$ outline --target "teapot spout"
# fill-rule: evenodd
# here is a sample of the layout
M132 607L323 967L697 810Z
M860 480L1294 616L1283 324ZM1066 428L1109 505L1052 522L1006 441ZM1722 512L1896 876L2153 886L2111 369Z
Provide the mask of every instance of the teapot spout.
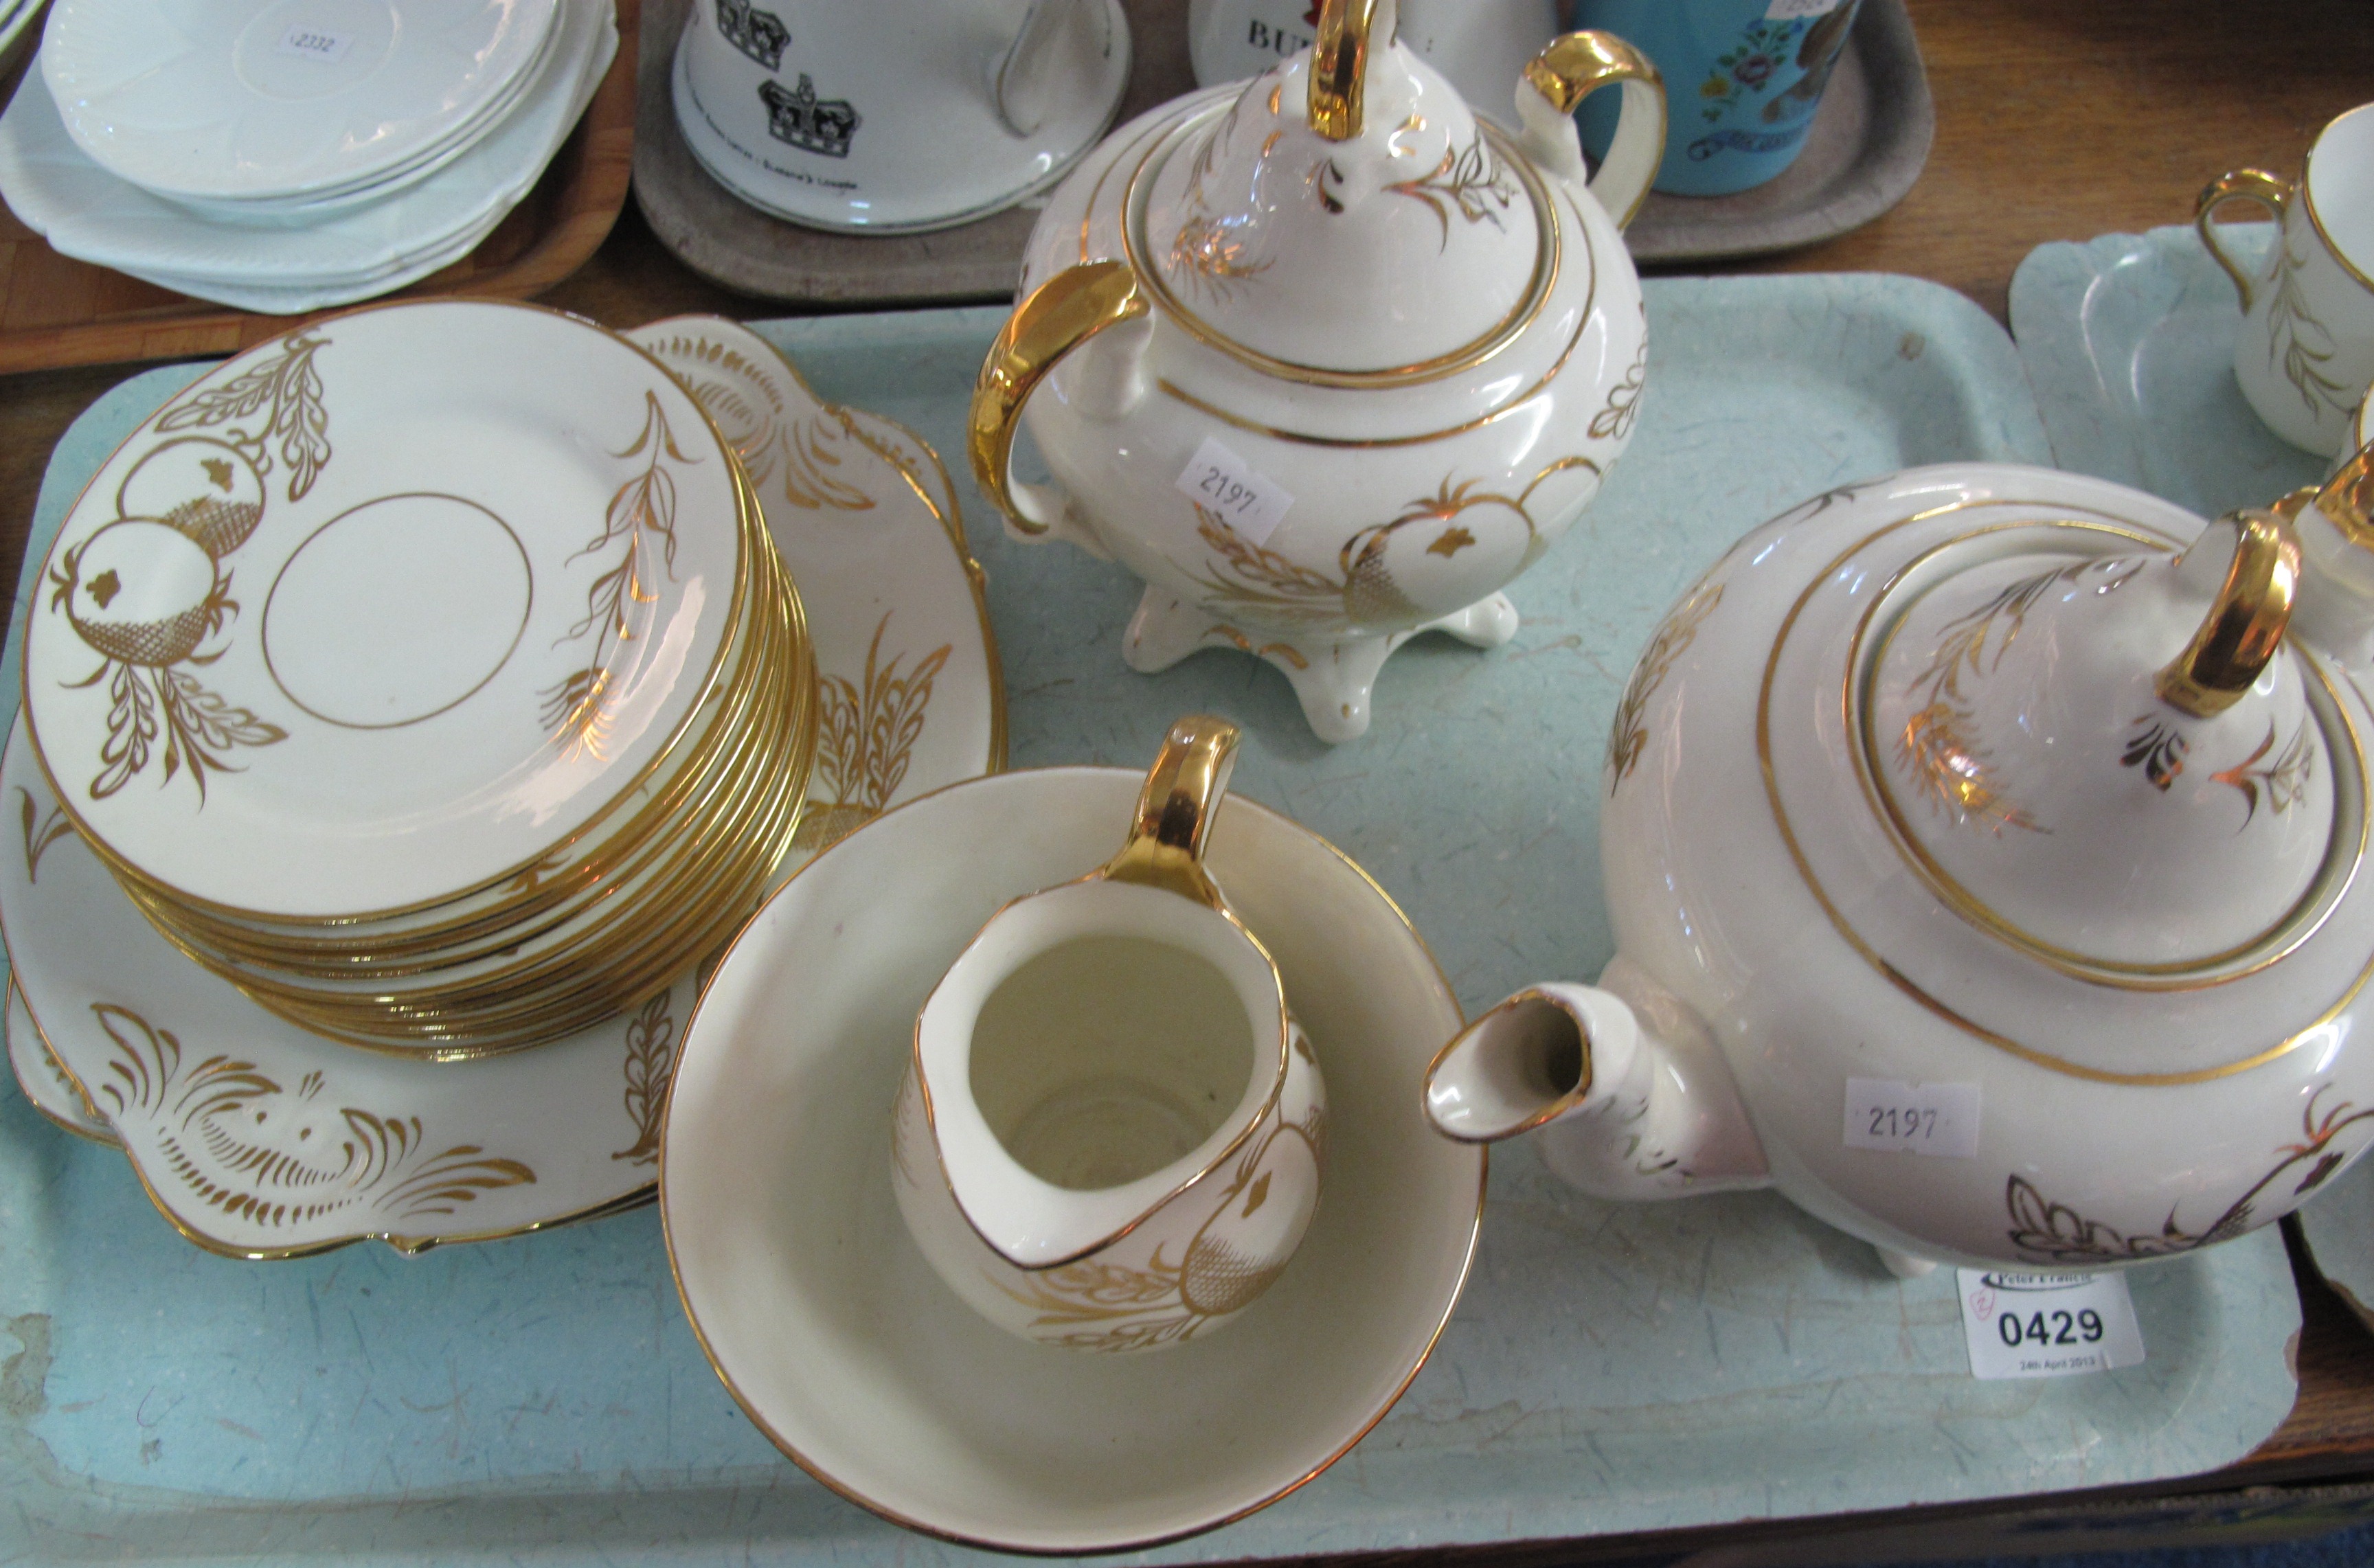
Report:
M1593 1197L1616 1200L1663 1199L1769 1186L1769 1166L1718 1048L1703 1020L1633 963L1619 956L1610 964L1598 987L1552 983L1526 988L1489 1011L1447 1045L1428 1069L1424 1087L1424 1111L1438 1132L1459 1141L1489 1142L1538 1129L1543 1160L1558 1176Z

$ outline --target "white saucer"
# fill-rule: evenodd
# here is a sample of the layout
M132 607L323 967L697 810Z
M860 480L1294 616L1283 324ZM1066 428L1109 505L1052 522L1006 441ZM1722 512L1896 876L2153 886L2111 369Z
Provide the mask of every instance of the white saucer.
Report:
M1112 854L1134 809L1143 778L1122 769L1071 768L1003 775L942 791L882 816L817 858L746 928L706 990L686 1041L665 1123L661 1194L673 1265L696 1333L745 1411L791 1457L833 1490L901 1525L970 1544L1027 1552L1131 1550L1209 1528L1275 1501L1340 1457L1387 1411L1424 1362L1457 1299L1476 1239L1486 1170L1482 1150L1439 1139L1419 1113L1422 1070L1462 1021L1448 984L1394 906L1340 852L1270 810L1234 797L1216 814L1208 854L1212 872L1279 963L1290 1001L1322 1054L1332 1113L1327 1182L1308 1237L1278 1282L1223 1332L1156 1355L1113 1356L1052 1351L1008 1335L973 1314L934 1273L905 1232L891 1193L887 1125L920 1003L948 964L1005 899L1081 874Z
M821 848L898 802L1005 766L1004 691L978 566L970 556L953 491L938 456L912 432L879 415L839 408L818 400L781 352L750 330L715 316L664 320L626 333L680 379L736 451L759 495L772 537L803 593L817 659L822 712L817 753L800 829L780 875L787 875Z
M30 77L0 116L0 192L16 216L62 254L148 278L186 293L244 308L293 311L345 303L398 288L460 258L525 195L567 139L602 81L618 44L609 0L571 0L556 25L563 30L516 109L449 165L378 202L292 229L212 219L111 176L75 147L48 97Z
M913 41L913 55L896 89L910 99L903 111L868 100L861 114L867 117L843 155L829 158L760 139L746 131L746 106L705 103L692 84L681 45L669 73L676 118L697 161L733 194L770 216L812 228L849 233L915 233L953 227L999 212L1054 187L1101 138L1117 113L1127 86L1133 51L1120 0L1105 0L1111 47L1094 88L1062 105L1035 134L1018 137L1000 121L962 30L952 27ZM696 4L687 17L688 35L703 27L708 6Z
M215 0L201 7L160 0L57 0L44 36L41 71L69 133L85 153L117 177L161 193L233 200L334 191L387 174L444 147L515 89L556 23L557 0Z

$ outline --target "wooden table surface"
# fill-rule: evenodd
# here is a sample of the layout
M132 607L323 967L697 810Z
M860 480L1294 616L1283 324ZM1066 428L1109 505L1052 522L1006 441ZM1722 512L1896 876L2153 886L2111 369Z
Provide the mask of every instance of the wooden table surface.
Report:
M1910 0L1935 97L1937 138L1922 179L1900 206L1863 230L1792 254L1720 268L1724 271L1888 271L1923 276L1959 289L2003 320L2013 270L2036 244L2188 221L2202 184L2229 167L2260 166L2289 178L2321 124L2374 94L2374 2L2348 0ZM2168 1485L2083 1499L2088 1516L2130 1520L2112 1536L2044 1532L2028 1542L2039 1550L2145 1543L2155 1519L2180 1534L2206 1523L2226 1532L2334 1523L2355 1515L2356 1492L2298 1490L2356 1481L2374 1496L2374 1339L2302 1262L2293 1240L2305 1317L2297 1354L2301 1393L2291 1418L2256 1455L2233 1469ZM1828 1561L1847 1550L1862 1556L1966 1555L2029 1540L1990 1528L2004 1516L2053 1515L2051 1499L1910 1515L1601 1543L1515 1545L1488 1554L1505 1561L1670 1561L1682 1552L1702 1564ZM618 328L688 310L745 317L785 314L783 306L724 292L688 272L650 235L631 204L594 261L543 298ZM0 580L14 581L41 474L56 437L82 408L132 368L100 367L0 379Z

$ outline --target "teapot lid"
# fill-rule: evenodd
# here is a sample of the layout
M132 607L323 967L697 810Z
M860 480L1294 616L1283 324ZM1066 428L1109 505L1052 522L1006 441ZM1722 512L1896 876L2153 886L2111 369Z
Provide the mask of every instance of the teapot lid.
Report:
M2311 930L2323 883L2355 865L2356 844L2341 844L2326 723L2301 662L2281 645L2300 576L2300 547L2287 521L2272 512L2249 509L2210 528L2184 556L1947 552L1925 573L1915 566L1875 605L1863 664L1855 763L1913 869L1957 913L2056 969L2100 980L2199 976L2271 961Z
M1200 339L1266 371L1327 385L1426 380L1476 364L1519 336L1547 298L1561 263L1559 222L1546 180L1504 133L1479 121L1450 83L1394 39L1396 0L1325 0L1315 46L1249 84L1231 106L1186 122L1142 164L1129 192L1123 227L1134 266L1169 312Z

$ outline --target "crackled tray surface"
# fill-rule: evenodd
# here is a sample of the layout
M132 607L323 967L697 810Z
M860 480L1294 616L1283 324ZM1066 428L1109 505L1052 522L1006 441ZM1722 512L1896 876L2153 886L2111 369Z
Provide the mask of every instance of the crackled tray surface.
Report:
M1 1532L27 1555L76 1555L100 1533L123 1555L537 1552L721 1562L750 1553L883 1564L970 1559L842 1504L778 1457L711 1374L681 1315L652 1214L404 1259L375 1247L271 1267L219 1261L182 1244L153 1215L115 1153L53 1128L7 1087L0 1090L0 1316L23 1399L0 1411ZM2131 1278L2150 1359L2107 1376L2020 1384L1971 1380L1949 1277L1899 1285L1863 1248L1764 1195L1614 1209L1561 1188L1522 1144L1496 1157L1480 1250L1461 1309L1408 1395L1351 1456L1296 1494L1235 1526L1143 1558L1182 1562L1633 1531L2147 1481L2231 1463L2267 1437L2294 1398L2285 1346L2300 1319L2280 1237L2269 1232ZM1292 816L1353 855L1412 916L1471 1010L1541 976L1594 973L1613 948L1596 876L1596 812L1606 729L1636 651L1676 593L1725 543L1804 495L1909 464L1958 458L2050 460L2012 345L1967 299L1909 279L1801 276L1649 283L1652 369L1636 442L1575 532L1513 589L1523 627L1497 653L1423 638L1385 671L1372 733L1334 751L1312 742L1281 675L1228 649L1141 678L1118 655L1136 581L1068 549L1011 546L970 484L958 481L1007 675L1012 763L1140 766L1177 714L1217 710L1248 729L1233 789ZM767 324L829 396L876 410L960 452L965 395L1002 313L982 310ZM158 400L104 404L61 448L35 538L108 447Z

